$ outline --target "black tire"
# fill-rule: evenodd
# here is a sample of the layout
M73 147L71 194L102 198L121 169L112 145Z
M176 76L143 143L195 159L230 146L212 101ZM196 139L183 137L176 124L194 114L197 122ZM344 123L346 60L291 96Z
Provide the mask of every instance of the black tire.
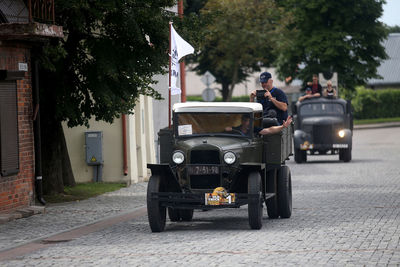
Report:
M291 217L292 209L292 192L291 177L291 173L289 167L285 165L285 166L280 167L282 168L278 171L278 199L279 213L281 218L289 218Z
M168 216L170 219L170 221L175 222L180 220L181 218L180 219L180 214L178 209L173 209L175 208L168 207Z
M255 201L250 201L248 205L248 210L249 224L252 230L253 229L261 229L262 227L262 219L263 209L262 205L263 205L261 188L262 190L261 181L261 177L259 173L257 172L253 172L249 174L248 179L248 194L258 194L259 196L257 200Z
M267 209L267 213L269 218L274 219L279 217L278 200L277 193L276 172L275 168L274 170L268 171L267 173L267 177L266 181L267 185L266 187L267 189L267 193L275 193L275 196L272 197L265 200L265 202Z
M307 160L307 151L305 150L295 149L295 153L294 153L295 158L295 162L300 164L301 163L306 162Z
M166 222L166 208L160 205L159 201L156 199L151 199L151 193L155 193L162 192L161 177L157 175L150 176L147 189L147 207L148 219L150 226L152 232L161 232L164 230Z
M352 155L351 148L346 148L348 149L341 149L339 152L339 160L341 160L345 162L347 162L351 161L352 157Z
M193 215L193 209L181 209L180 211L179 209L181 219L183 220L181 221L192 221Z

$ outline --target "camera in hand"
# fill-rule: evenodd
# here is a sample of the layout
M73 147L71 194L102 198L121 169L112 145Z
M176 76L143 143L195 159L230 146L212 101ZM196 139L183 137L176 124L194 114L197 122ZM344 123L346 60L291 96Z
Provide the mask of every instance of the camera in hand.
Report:
M264 90L256 90L256 95L257 99L264 99L265 98L264 94L267 92Z

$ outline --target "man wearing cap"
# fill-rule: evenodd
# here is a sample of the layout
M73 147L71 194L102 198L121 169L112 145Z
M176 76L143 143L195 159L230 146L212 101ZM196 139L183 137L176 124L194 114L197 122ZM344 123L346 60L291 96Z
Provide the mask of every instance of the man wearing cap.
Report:
M305 90L305 94L297 99L299 100L297 101L301 101L300 102L314 97L312 93L312 88L310 87L306 87Z
M264 114L271 117L275 115L279 123L282 124L284 120L286 120L288 116L287 109L288 105L288 101L285 93L281 90L273 86L273 82L271 74L268 72L263 72L260 76L260 82L262 87L265 91L263 97L258 97L257 102L263 105ZM250 102L254 102L257 92L255 89L250 96Z

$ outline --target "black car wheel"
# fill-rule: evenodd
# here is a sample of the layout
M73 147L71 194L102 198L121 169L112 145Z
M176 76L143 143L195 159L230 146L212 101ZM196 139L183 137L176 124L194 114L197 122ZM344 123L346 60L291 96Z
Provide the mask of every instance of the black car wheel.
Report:
M256 198L252 198L249 200L248 209L249 222L251 229L261 229L262 227L262 221L263 207L261 188L262 188L261 183L261 177L259 173L257 172L253 172L249 174L248 179L248 194L258 195L257 196Z
M298 149L295 149L295 153L294 154L295 158L295 162L298 163L302 163L307 161L307 151Z
M342 161L347 162L351 161L352 157L351 150L351 148L346 148L348 149L341 149L339 152L339 160L344 160Z
M275 169L267 172L267 177L266 181L267 185L266 187L267 189L267 193L272 193L276 194L272 197L265 200L265 202L267 209L267 213L269 218L274 219L279 217L278 203L277 188L276 175L276 171Z
M152 199L150 194L155 193L162 192L161 177L157 175L151 176L148 184L147 193L147 210L149 223L151 228L152 232L161 232L164 230L166 222L166 208L160 205L158 199Z
M181 219L183 220L181 221L191 221L193 217L193 209L181 209L180 211L179 209Z
M288 166L282 166L280 170L278 172L278 199L279 213L281 218L289 218L291 217L292 209L292 194L291 175L290 170Z
M180 214L178 209L173 209L175 208L168 207L168 215L171 221L174 222L179 221L180 219Z

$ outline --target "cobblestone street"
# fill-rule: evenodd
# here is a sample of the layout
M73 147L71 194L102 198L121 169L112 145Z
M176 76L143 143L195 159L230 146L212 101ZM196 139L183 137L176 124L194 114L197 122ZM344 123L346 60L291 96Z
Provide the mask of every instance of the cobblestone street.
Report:
M292 173L293 193L293 213L290 219L268 219L264 208L263 229L251 231L248 225L247 208L206 211L196 211L192 222L167 222L166 231L161 233L151 233L146 215L118 223L98 231L62 242L56 242L42 249L11 259L0 261L0 266L178 266L275 266L300 265L304 266L325 265L400 265L400 127L393 128L358 130L353 133L353 160L348 163L338 162L338 156L310 156L307 164L296 164L292 158L288 163ZM146 185L142 183L111 193L84 201L47 207L46 213L6 223L0 226L0 250L6 250L33 240L37 240L70 229L144 206Z

